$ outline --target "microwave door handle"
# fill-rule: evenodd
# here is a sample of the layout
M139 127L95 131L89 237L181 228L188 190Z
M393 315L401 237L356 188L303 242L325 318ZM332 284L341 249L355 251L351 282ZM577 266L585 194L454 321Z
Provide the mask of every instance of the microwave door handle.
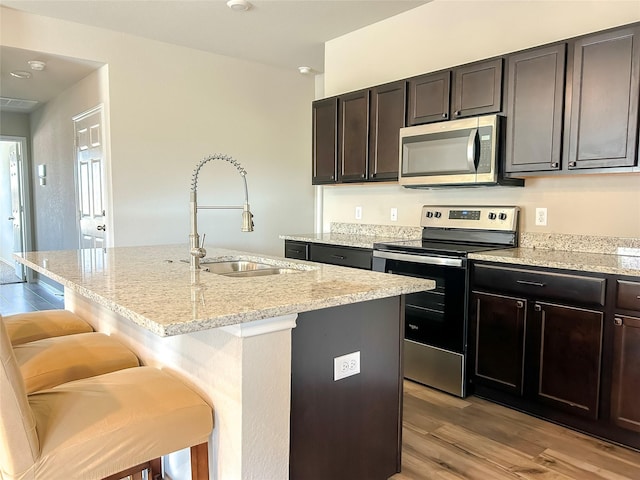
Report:
M478 150L476 146L477 145L478 129L474 127L470 132L468 140L467 149L467 158L469 170L471 172L476 172L477 168L477 164L479 159L477 154Z

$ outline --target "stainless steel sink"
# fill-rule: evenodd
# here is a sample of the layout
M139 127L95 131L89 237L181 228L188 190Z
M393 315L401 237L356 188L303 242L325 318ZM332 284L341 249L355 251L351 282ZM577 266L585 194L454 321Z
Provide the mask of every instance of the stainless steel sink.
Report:
M205 261L200 263L201 269L215 274L234 277L251 277L290 273L302 271L297 269L285 268L263 263L243 260L233 260L231 261L219 261L209 262Z

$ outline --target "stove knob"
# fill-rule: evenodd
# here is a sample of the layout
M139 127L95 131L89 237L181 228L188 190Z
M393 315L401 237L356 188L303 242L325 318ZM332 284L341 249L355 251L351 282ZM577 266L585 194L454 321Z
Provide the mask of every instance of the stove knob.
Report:
M507 218L507 214L505 213L500 213L498 218L501 220L506 220Z
M488 214L488 218L491 220L497 219L496 218L496 214L492 212Z
M426 213L426 217L428 218L432 218L434 214L432 213L434 212L429 211L427 212Z
M435 213L435 218L441 218L442 214L441 212L437 211Z

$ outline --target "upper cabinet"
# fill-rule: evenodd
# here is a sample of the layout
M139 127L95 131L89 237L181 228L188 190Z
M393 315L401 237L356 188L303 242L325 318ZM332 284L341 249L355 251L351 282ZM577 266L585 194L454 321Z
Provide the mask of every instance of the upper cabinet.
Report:
M500 112L502 107L502 73L503 58L474 63L453 70L452 113L453 118L482 115Z
M339 115L339 144L338 165L340 165L339 181L346 182L361 182L368 177L369 129L369 122L370 94L369 89L340 96L338 101Z
M507 99L506 112L507 118L505 172L515 172L559 170L561 163L562 127L564 109L565 63L566 43L527 51L510 55L507 59Z
M370 137L369 160L369 179L374 181L397 180L399 164L399 129L405 126L406 96L406 82L402 80L371 89L371 102L369 132Z
M336 183L338 172L337 154L338 148L338 99L335 97L324 99L313 102L312 107L312 182L314 185Z
M399 153L399 130L403 127L497 113L506 116L504 171L507 177L585 173L638 172L638 142L640 87L640 23L591 34L494 58L455 67L313 102L313 184L323 184L396 180L398 176Z
M406 81L396 82L313 102L313 184L324 184L375 181L396 180L398 176L399 154L399 129L405 126L406 94Z
M449 119L450 94L451 72L448 70L444 72L440 72L424 75L410 79L408 83L408 94L407 125L410 126L441 121Z
M501 111L502 101L503 61L501 57L493 60L478 62L453 69L419 76L409 79L407 125L415 125L429 123L458 118L495 113Z
M635 26L579 38L571 43L568 64L566 133L565 144L567 169L583 169L603 167L628 167L636 164L638 121L638 106L640 82L640 62L639 27Z

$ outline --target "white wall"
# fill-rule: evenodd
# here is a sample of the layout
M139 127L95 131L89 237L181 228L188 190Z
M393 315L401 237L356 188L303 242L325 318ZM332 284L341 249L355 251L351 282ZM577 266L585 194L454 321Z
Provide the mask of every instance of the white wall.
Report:
M314 96L314 80L289 71L100 29L1 8L2 45L92 60L108 64L114 235L116 246L189 242L189 190L192 171L199 160L210 153L225 153L239 160L248 172L249 197L257 226L252 234L242 234L239 212L207 211L199 213L199 232L207 234L207 244L282 255L283 247L278 234L313 230L314 193L311 184L311 102ZM210 165L203 170L199 190L201 203L238 204L244 199L240 176L228 165Z
M470 62L640 20L640 1L485 1L437 0L376 24L327 42L325 49L325 94L329 96ZM389 219L391 206L399 209L398 225L418 225L421 205L430 203L513 204L523 207L522 230L531 231L640 237L640 174L623 174L619 175L577 175L570 177L527 178L525 188L509 188L455 189L414 191L391 185L333 186L323 188L323 229L328 230L331 221L354 222L354 206L363 206L362 223L393 224ZM539 227L534 224L535 207L548 207L548 226Z

